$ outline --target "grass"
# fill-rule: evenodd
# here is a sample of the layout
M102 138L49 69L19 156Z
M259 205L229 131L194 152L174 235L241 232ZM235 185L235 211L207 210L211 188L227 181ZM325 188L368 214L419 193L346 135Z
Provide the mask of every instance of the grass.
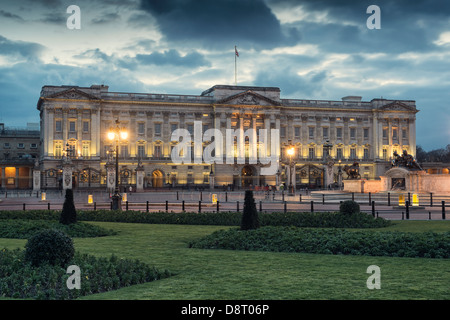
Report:
M309 299L386 299L390 300L417 299L448 299L450 295L450 261L446 259L403 258L284 253L191 249L187 247L189 242L228 227L218 226L164 225L96 222L89 222L95 225L118 232L117 235L92 239L88 238L74 238L75 247L77 251L94 255L108 257L115 253L118 257L138 259L159 269L167 269L176 274L169 278L104 293L87 296L81 299L99 300L104 299L137 300L141 299L158 300L229 300L263 299L282 300ZM415 232L426 231L450 231L450 221L401 221L381 230L394 230ZM365 286L369 276L366 272L368 265L377 264L381 270L381 290L370 290ZM26 240L16 239L0 239L0 248L23 248Z

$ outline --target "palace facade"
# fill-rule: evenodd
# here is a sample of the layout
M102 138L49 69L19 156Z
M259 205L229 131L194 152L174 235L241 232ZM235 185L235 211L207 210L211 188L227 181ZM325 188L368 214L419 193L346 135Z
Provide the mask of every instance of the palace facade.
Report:
M338 181L338 175L345 166L358 162L361 179L376 179L391 167L390 160L394 151L400 153L404 150L415 157L416 149L416 101L379 99L364 101L358 96L347 96L338 101L294 99L282 99L280 88L242 86L216 85L198 95L159 94L110 92L108 86L93 85L89 87L65 86L43 86L37 105L40 115L40 151L39 168L41 188L61 188L64 161L70 158L72 177L71 185L75 188L102 188L108 186L108 170L114 171L116 143L108 139L108 134L116 125L116 119L128 134L127 138L119 140L119 181L121 186L142 189L170 187L239 188L254 186L277 185L290 182L298 188L321 188L329 186ZM200 135L209 129L219 129L224 139L222 154L214 154L215 159L223 158L223 163L217 161L213 164L194 160L202 157L203 148L207 147L212 141L204 141L202 148L188 148L192 163L173 163L171 156L172 149L179 143L170 139L175 129L186 129L190 134L198 133L198 123L202 123ZM256 145L247 138L237 138L231 148L225 144L226 129L246 131L253 128L259 139L259 129L277 129L279 133L276 152L278 161L276 173L262 176L261 170L266 164L249 161L249 150L258 150L261 146L258 138ZM225 162L227 156L237 159L234 163ZM239 148L239 142L244 144L244 148ZM294 153L286 153L293 147ZM332 169L327 175L327 167ZM268 152L270 156L270 142Z

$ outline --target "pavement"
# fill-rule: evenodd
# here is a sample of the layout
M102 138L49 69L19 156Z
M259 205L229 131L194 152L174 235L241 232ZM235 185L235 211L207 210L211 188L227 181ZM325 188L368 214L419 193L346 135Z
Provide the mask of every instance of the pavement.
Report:
M183 212L183 201L185 211L198 212L201 200L201 212L217 212L217 203L213 202L213 193L217 197L220 211L242 211L244 202L244 191L218 191L181 191L171 191L128 193L122 196L129 202L122 201L122 209L137 210L152 212L164 211L173 212ZM253 192L258 211L267 212L281 212L285 210L289 212L334 211L339 210L340 201L351 199L351 194L333 190L329 191L310 192L302 191L293 195L260 191ZM360 204L361 211L391 220L437 220L450 219L448 215L450 200L442 207L440 198L435 196L433 206L431 206L429 196L421 195L423 203L418 206L409 207L409 215L404 207L399 206L397 198L393 195L389 206L385 195L353 194L354 199ZM0 210L25 210L44 209L61 210L64 202L64 194L60 191L49 191L45 193L45 199L41 198L43 194L28 192L4 194L0 195ZM74 190L74 200L76 208L89 210L110 209L111 200L109 193L100 190L92 191ZM93 203L88 202L90 195ZM371 201L375 202L372 209Z

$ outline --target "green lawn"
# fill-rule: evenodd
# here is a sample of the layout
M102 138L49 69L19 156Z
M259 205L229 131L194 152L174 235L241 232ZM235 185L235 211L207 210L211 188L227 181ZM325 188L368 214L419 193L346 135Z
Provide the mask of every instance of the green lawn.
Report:
M320 255L308 254L191 249L187 247L189 241L228 227L211 226L168 225L90 222L94 224L117 231L118 235L99 238L74 239L76 250L98 256L109 256L113 253L119 257L138 259L160 269L167 269L176 274L169 278L105 293L85 297L82 299L133 299L170 300L263 299L283 300L294 299L450 299L450 261L439 259ZM399 221L393 226L383 229L415 232L426 231L450 231L450 221ZM369 276L366 272L368 265L378 265L381 270L381 290L369 290L366 286L366 281ZM0 239L0 248L23 248L26 240Z

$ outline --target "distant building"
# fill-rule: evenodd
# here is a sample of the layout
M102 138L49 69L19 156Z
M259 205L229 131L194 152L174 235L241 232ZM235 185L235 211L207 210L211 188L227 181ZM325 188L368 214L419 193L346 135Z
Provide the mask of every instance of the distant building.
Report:
M73 187L105 187L107 183L107 165L115 145L107 137L107 132L114 126L117 118L128 133L128 139L120 142L119 152L120 164L120 182L122 186L137 185L136 170L139 164L144 171L143 188L180 187L210 187L212 177L215 187L229 186L239 188L280 184L292 178L296 187L323 187L335 181L340 167L358 162L362 179L375 179L390 168L390 160L395 150L399 153L405 150L414 156L416 151L416 101L377 99L363 102L359 96L348 96L339 101L295 99L283 99L278 87L257 87L216 85L198 95L109 92L107 85L93 85L89 87L65 86L43 86L37 105L40 115L41 140L40 167L42 175L41 187L58 187L61 176L60 166L63 156L70 155L73 165ZM276 152L279 160L277 172L272 175L261 175L262 163L250 163L248 156L250 148L260 149L260 142L253 146L244 139L244 163L225 164L194 163L188 164L173 164L170 153L177 143L170 139L175 129L183 128L194 134L195 122L202 122L202 132L212 128L220 129L225 139L227 129L254 129L257 134L259 129L279 129L279 148ZM232 148L214 156L224 159L227 155L238 158L236 142ZM203 150L210 142L205 142L200 150L192 147L189 152L192 160L201 157ZM325 164L331 161L332 179L325 182ZM296 149L291 157L285 153L291 145ZM289 165L293 164L292 175Z
M28 124L26 128L19 128L5 127L4 123L0 123L0 189L28 189L32 187L32 170L35 164L35 161L39 159L40 143L40 135L39 124Z

